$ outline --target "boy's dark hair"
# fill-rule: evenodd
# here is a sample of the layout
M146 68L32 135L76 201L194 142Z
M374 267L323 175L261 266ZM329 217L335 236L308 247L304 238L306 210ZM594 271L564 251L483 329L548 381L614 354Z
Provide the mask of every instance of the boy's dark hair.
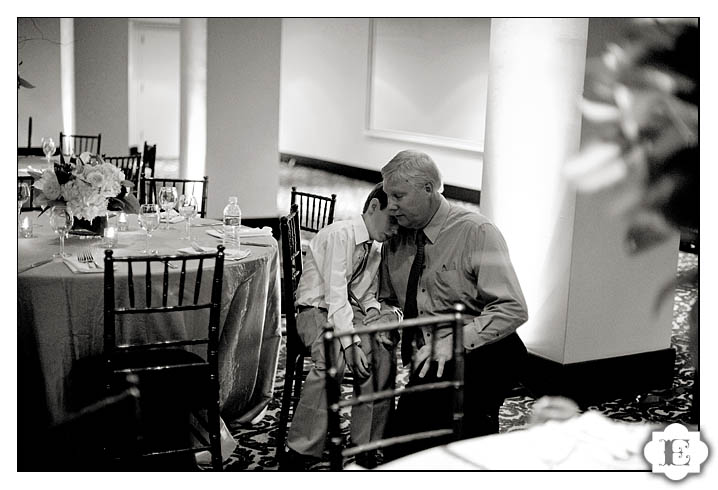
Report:
M386 194L383 189L383 182L379 182L379 183L375 185L370 193L367 198L364 205L362 213L366 213L372 199L377 198L380 203L380 209L385 209L388 204L388 199Z

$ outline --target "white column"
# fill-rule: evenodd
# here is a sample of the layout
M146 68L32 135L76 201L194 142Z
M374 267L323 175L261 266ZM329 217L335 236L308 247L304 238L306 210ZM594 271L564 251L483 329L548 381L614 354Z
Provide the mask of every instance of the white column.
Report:
M180 159L179 172L180 178L202 178L206 173L205 167L207 136L207 18L181 18L180 65L181 80L180 85Z
M494 19L491 29L487 116L481 204L482 212L492 219L504 234L529 307L529 322L518 331L532 353L560 363L571 363L670 348L671 303L654 312L654 302L664 278L675 274L677 241L643 257L630 257L622 244L626 226L611 210L611 204L602 196L578 196L565 182L562 173L567 158L579 150L581 134L581 116L576 104L583 91L588 27L588 19Z
M61 100L63 132L67 134L75 134L75 73L74 50L74 18L60 18L60 33L61 85ZM57 144L59 148L60 143L58 140Z
M229 196L238 196L244 219L278 218L276 199L279 183L279 152L278 148L281 32L281 19L213 18L208 21L207 134L207 174L210 180L209 217L220 216Z

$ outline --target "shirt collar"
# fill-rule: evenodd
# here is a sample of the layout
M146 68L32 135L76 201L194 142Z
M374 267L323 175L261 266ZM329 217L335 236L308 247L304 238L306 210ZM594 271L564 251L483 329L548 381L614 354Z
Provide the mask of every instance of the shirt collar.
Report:
M361 244L365 242L369 242L370 240L369 234L366 225L362 216L355 216L351 219L354 232L355 241L355 245Z
M433 244L438 237L441 230L449 215L450 205L443 195L439 195L440 201L440 205L432 218L423 230L423 231L429 242Z

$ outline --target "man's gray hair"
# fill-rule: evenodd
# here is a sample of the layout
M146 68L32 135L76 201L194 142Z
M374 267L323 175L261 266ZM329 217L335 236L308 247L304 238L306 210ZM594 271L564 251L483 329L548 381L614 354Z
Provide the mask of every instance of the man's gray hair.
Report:
M441 176L438 168L432 158L425 153L414 150L403 150L395 156L381 169L382 179L386 181L399 179L407 182L418 188L422 187L427 183L432 183L435 191L439 192L443 192L443 185Z

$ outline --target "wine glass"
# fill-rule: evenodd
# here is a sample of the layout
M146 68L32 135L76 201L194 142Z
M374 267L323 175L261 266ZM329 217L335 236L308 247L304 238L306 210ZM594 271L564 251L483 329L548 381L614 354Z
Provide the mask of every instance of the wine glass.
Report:
M158 204L144 204L140 206L140 211L138 215L138 220L140 225L146 232L146 248L141 252L148 254L154 254L158 252L155 250L150 250L150 239L153 231L160 226L160 212Z
M73 214L67 206L63 205L56 205L51 208L50 223L53 230L59 235L60 241L60 252L53 255L53 257L68 257L69 255L64 252L64 240L67 233L70 229L74 220Z
M185 229L186 227L186 237L180 238L183 240L191 240L191 219L196 216L197 206L196 198L192 195L181 195L178 204L178 208L180 215L184 217L186 222Z
M42 149L49 164L51 162L51 158L54 153L56 149L56 144L52 138L42 138Z
M30 189L27 183L23 182L17 182L17 191L18 213L18 220L20 215L23 204L29 199L30 193Z
M177 189L174 187L161 187L158 196L159 204L165 212L167 225L165 229L170 230L170 210L173 209L178 199Z

